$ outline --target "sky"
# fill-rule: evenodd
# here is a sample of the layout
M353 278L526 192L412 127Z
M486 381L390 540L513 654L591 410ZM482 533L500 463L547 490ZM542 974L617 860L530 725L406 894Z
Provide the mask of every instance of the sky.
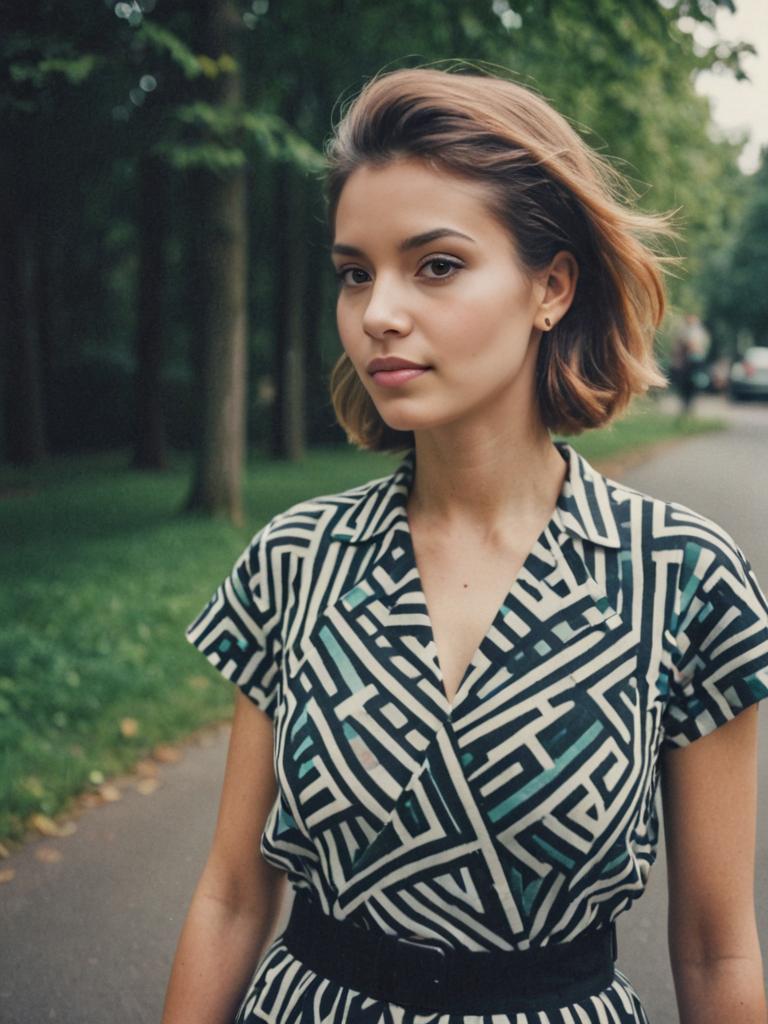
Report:
M758 164L760 147L768 144L768 0L735 0L736 14L721 9L716 18L717 40L748 42L755 46L758 55L743 58L743 69L749 74L751 82L737 82L731 73L700 72L696 81L696 91L711 98L713 118L717 127L729 133L748 130L751 138L741 153L739 164L744 173L754 173ZM713 39L712 31L699 25L694 37L703 43L711 43Z

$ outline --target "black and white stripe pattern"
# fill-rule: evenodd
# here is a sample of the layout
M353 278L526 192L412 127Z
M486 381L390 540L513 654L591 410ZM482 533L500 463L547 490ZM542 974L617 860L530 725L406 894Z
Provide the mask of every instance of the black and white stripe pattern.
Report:
M744 555L720 527L679 504L661 502L603 477L567 444L557 443L570 468L554 513L526 559L480 645L451 704L444 694L429 616L414 557L405 508L415 466L412 451L392 475L342 493L308 500L277 516L259 532L187 633L189 640L274 720L278 796L261 839L264 857L287 872L292 886L312 888L328 913L367 928L471 949L524 949L569 940L594 923L608 923L641 895L656 854L659 752L702 737L768 693L768 608ZM264 957L237 1019L288 1024L357 1021L449 1024L448 1016L416 1014L338 987L295 962L278 938ZM463 1017L463 1024L530 1024L645 1021L628 980L618 973L612 987L589 1002L546 1013Z

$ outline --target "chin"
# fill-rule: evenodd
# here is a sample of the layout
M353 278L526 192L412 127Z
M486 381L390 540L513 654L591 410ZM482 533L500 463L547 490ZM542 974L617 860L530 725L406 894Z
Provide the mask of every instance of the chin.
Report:
M384 411L378 409L379 415L390 429L403 432L424 431L440 427L452 422L457 419L456 415L445 414L441 416L437 414L430 415L423 412L419 413L411 411L388 409Z

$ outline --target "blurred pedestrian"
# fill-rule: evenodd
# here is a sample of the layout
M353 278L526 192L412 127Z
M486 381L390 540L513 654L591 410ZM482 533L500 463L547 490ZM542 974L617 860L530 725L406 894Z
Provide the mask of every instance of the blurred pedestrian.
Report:
M683 415L689 415L692 409L692 403L699 385L699 379L704 367L709 343L709 335L696 314L691 313L686 315L674 337L670 358L671 377L680 398Z

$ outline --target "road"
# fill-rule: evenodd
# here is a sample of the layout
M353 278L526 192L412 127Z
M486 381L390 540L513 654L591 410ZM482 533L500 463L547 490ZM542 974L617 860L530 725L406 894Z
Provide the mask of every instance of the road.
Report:
M731 426L727 432L700 436L673 447L652 460L631 470L621 479L631 486L662 499L679 501L721 524L746 552L764 592L768 592L768 549L765 526L768 509L768 407L750 404L725 406L720 398L698 397L696 411L704 415L727 415ZM642 899L619 920L619 965L636 985L652 1024L677 1024L673 985L667 957L666 938L666 870L662 837L659 846L659 856ZM758 923L764 960L768 966L768 713L762 708L760 727L760 799L757 862Z
M152 795L142 796L132 779L117 780L123 799L84 813L73 836L32 841L0 865L16 872L12 881L0 886L0 1020L5 1024L159 1024L163 998L178 933L210 843L225 760L228 726L207 731L186 746L182 761L160 768L160 786ZM625 483L659 497L680 501L720 523L745 550L764 589L768 588L768 547L765 540L765 520L768 507L768 407L726 407L717 399L698 399L701 413L727 414L732 425L726 433L698 437L669 448L624 474ZM653 1024L678 1024L666 952L664 844L643 899L619 921L619 964L638 989ZM768 713L761 714L761 778L757 891L759 923L764 958L768 961ZM60 851L60 861L40 860L47 850ZM275 931L281 930L288 906Z

